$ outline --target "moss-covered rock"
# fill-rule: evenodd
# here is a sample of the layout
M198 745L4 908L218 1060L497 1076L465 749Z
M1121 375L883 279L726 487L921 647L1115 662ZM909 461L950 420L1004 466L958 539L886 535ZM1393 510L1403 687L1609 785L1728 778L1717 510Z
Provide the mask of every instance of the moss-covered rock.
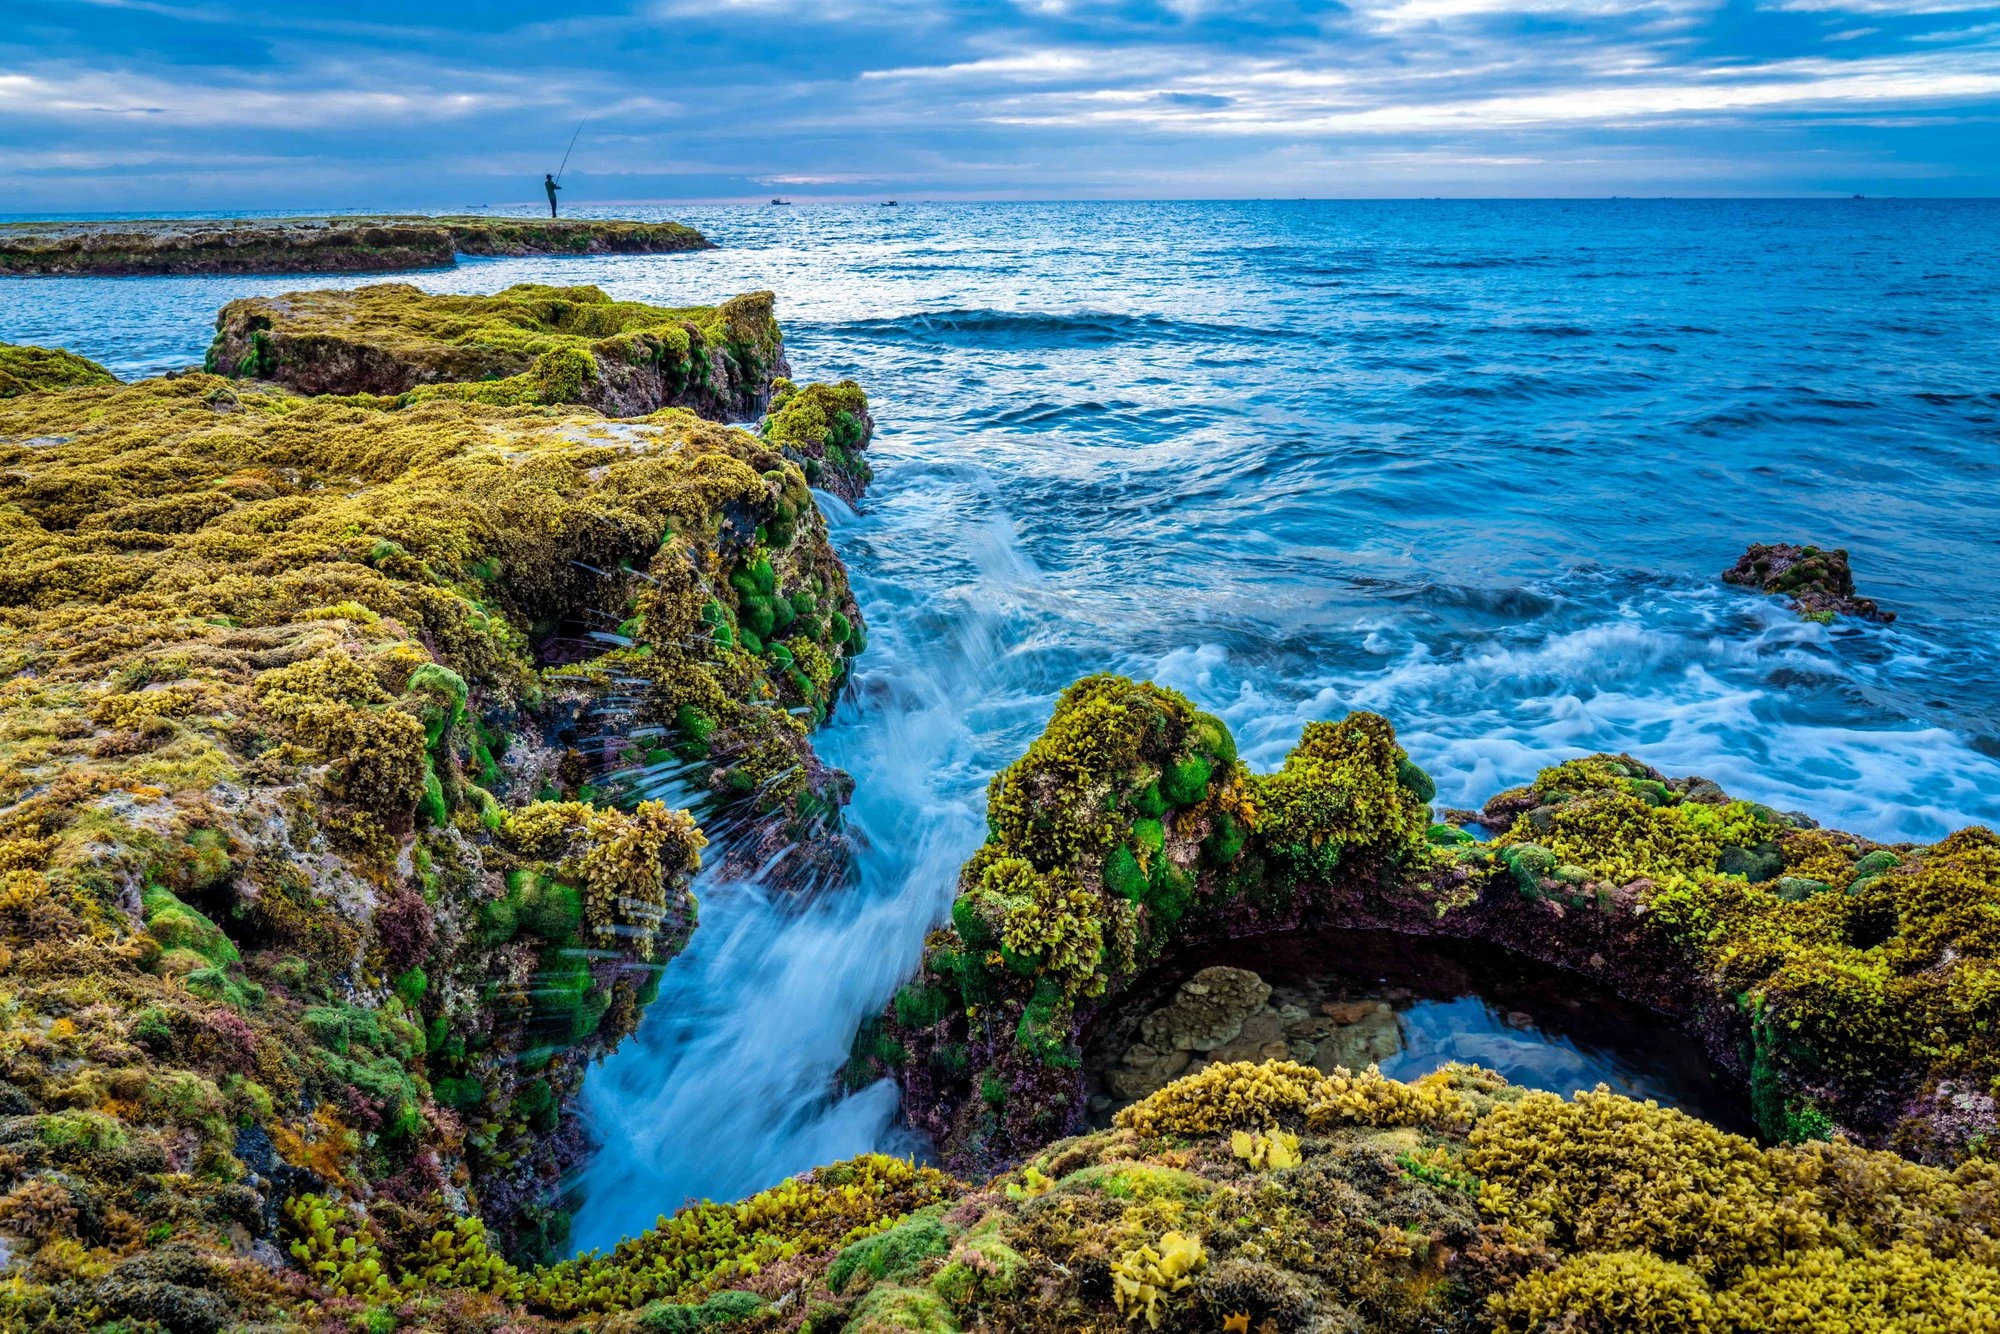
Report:
M1566 1098L1522 1089L1473 1066L1450 1066L1412 1083L1270 1062L1214 1065L1123 1111L1115 1128L1047 1145L1018 1171L967 1186L882 1158L839 1164L735 1206L693 1205L617 1251L525 1277L529 1310L640 1311L641 1326L667 1308L682 1322L726 1294L800 1329L1067 1331L1136 1328L1194 1331L1696 1329L1748 1334L1821 1327L1977 1329L2000 1292L2000 1172L1984 1161L1946 1171L1842 1142L1763 1148L1677 1112L1598 1090ZM1243 1152L1259 1142L1286 1146L1282 1158ZM670 1294L671 1308L633 1304L653 1292Z
M817 383L800 388L783 378L775 382L769 413L760 427L761 433L802 467L809 482L853 503L871 478L871 469L862 454L872 438L874 425L865 393L851 380L832 385Z
M1236 936L1312 923L1467 936L1588 974L1628 997L1676 1014L1722 1066L1748 1081L1760 1129L1773 1143L1844 1133L1939 1163L1982 1152L2000 1133L2000 1013L1990 1012L2000 944L1988 921L2000 906L2000 838L1968 829L1931 848L1888 848L1730 797L1707 779L1671 779L1627 755L1592 755L1545 769L1530 786L1496 795L1480 818L1499 832L1489 844L1429 823L1428 783L1373 714L1311 725L1275 774L1255 775L1238 764L1220 726L1168 690L1097 676L1066 691L1045 734L991 784L988 840L964 866L950 924L928 940L921 973L857 1042L852 1079L894 1073L906 1090L906 1112L966 1172L1002 1165L1080 1124L1083 1089L1075 1043L1084 1023L1159 952L1182 940ZM1118 1076L1137 1090L1150 1089L1185 1065L1171 1042Z
M770 292L751 293L713 307L667 308L612 300L597 288L518 285L491 296L433 295L407 284L381 284L348 290L299 292L233 301L220 312L206 368L223 376L264 380L304 394L381 395L405 404L446 397L500 405L580 404L623 417L677 405L722 422L756 418L771 398L774 379L788 373Z
M1123 986L1144 963L1194 932L1259 930L1292 919L1329 886L1370 887L1433 865L1439 856L1425 840L1430 813L1407 776L1413 769L1385 719L1359 712L1337 723L1312 724L1278 773L1258 776L1239 763L1227 726L1169 689L1098 675L1065 691L1044 734L989 787L989 839L964 866L950 925L928 941L921 977L885 1018L912 1119L939 1138L953 1162L967 1169L1003 1162L1077 1126L1083 1101L1077 1033L1094 1006Z
M496 255L668 253L711 248L700 232L680 224L610 220L418 215L236 220L178 220L0 223L0 274L78 275L316 273L375 273L453 266L457 254Z
M1857 596L1846 550L1805 545L1753 543L1731 568L1722 573L1723 581L1788 598L1792 607L1808 620L1827 621L1840 614L1892 623L1896 614L1882 609L1874 600Z
M315 398L197 374L21 395L0 404L0 987L9 1049L0 1162L0 1234L16 1238L16 1314L76 1301L74 1285L171 1237L208 1256L286 1253L339 1300L373 1304L413 1287L504 1296L520 1284L499 1246L525 1259L563 1245L565 1217L549 1189L584 1146L570 1107L585 1066L630 1031L696 921L690 882L706 840L689 815L648 797L667 778L709 789L745 830L742 855L766 864L773 843L798 850L777 881L840 865L845 777L817 763L807 739L860 648L859 618L801 471L765 440L676 410L619 422L576 408ZM140 1321L232 1323L276 1297L261 1269L222 1262L221 1308L136 1281L100 1295L98 1309ZM742 573L788 611L788 667L735 641Z
M116 377L97 363L62 349L53 349L0 342L0 400L31 392L116 383Z

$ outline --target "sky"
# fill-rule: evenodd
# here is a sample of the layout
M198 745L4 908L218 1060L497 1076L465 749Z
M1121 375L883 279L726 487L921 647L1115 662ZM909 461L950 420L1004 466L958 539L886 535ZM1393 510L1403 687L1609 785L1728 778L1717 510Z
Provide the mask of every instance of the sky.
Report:
M0 0L0 213L497 206L532 202L581 121L563 200L573 205L754 199L1138 198L1883 194L2000 195L2000 3L1941 0L1266 0L577 0L474 4L299 0Z

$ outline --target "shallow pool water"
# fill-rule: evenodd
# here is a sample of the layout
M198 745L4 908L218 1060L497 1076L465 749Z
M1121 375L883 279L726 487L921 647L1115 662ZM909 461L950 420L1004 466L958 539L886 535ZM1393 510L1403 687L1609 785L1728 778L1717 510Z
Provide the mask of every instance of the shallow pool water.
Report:
M1445 939L1416 939L1379 932L1323 931L1256 938L1189 952L1155 967L1090 1027L1084 1061L1094 1124L1108 1125L1116 1111L1167 1078L1192 1073L1215 1061L1281 1059L1354 1073L1375 1065L1383 1075L1408 1080L1458 1061L1484 1066L1525 1087L1565 1094L1598 1086L1681 1109L1746 1135L1753 1133L1743 1086L1717 1070L1700 1045L1664 1015L1621 1000L1603 986L1496 948ZM1206 993L1197 1008L1175 1003L1189 981Z

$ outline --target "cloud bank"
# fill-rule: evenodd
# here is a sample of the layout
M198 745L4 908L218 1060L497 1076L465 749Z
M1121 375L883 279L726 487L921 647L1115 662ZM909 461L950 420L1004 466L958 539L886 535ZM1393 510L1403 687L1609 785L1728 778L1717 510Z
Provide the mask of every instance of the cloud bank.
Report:
M749 198L966 198L1878 193L2000 194L2000 5L1942 0L1102 0L880 0L586 0L568 5L202 0L11 0L0 34L0 171L10 211L459 206L527 202L582 117L589 118L565 183L571 203Z

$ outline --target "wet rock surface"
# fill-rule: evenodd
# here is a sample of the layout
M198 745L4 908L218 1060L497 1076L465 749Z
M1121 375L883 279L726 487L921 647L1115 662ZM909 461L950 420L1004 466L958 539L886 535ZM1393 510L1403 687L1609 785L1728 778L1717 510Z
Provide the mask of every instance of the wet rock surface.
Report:
M1721 574L1725 582L1788 597L1792 606L1808 619L1825 620L1839 614L1891 623L1897 614L1883 609L1872 599L1857 596L1847 550L1784 544L1752 544L1730 569Z
M1139 1021L1140 1039L1128 1048L1107 1080L1118 1097L1128 1101L1149 1095L1196 1062L1204 1065L1211 1059L1240 1059L1219 1054L1245 1047L1277 1046L1276 1056L1285 1054L1275 1015L1265 1006L1271 989L1254 973L1238 968L1214 967L1202 970L1181 985L1173 1001Z

